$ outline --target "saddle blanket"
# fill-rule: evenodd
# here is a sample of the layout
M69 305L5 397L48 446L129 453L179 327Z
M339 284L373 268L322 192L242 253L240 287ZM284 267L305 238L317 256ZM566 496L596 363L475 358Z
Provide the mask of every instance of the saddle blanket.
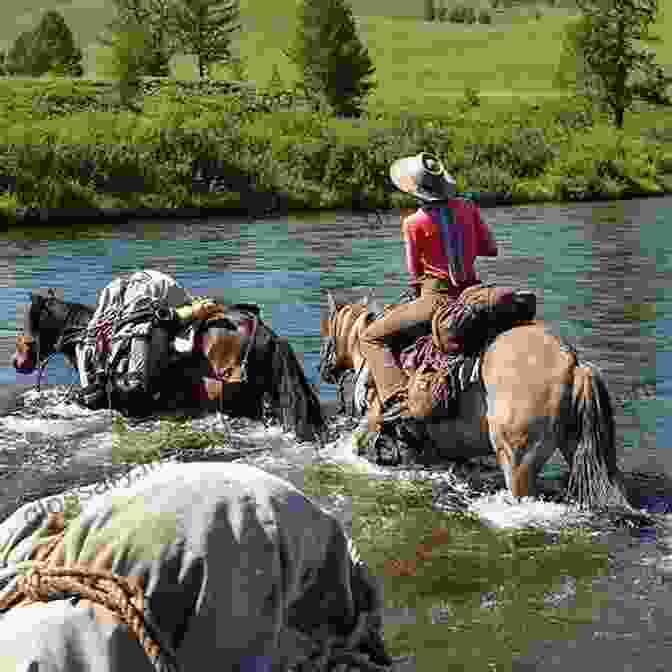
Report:
M141 579L146 611L175 652L179 669L218 672L240 670L274 672L305 663L318 654L327 637L348 638L358 621L369 623L371 637L381 644L382 595L378 583L355 556L341 524L286 481L250 465L213 463L168 463L130 485L93 497L83 504L80 514L70 520L47 561L51 567L83 566ZM139 643L119 620L104 618L93 607L55 593L49 602L15 606L0 614L0 672L150 672L154 668ZM0 601L16 584L17 573L28 566L39 542L49 538L53 496L23 506L0 525Z

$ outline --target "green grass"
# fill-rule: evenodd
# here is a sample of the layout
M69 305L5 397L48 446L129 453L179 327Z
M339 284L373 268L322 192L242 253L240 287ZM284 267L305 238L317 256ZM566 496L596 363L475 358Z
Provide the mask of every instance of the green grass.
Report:
M435 108L461 93L465 86L471 86L493 96L544 97L558 95L551 82L560 55L563 26L570 15L569 10L539 5L544 16L539 21L530 16L531 6L497 11L493 26L466 26L421 21L423 2L408 3L401 0L353 0L352 5L361 36L373 59L380 85L374 96L376 101L416 107L425 102ZM298 73L281 51L291 42L294 33L296 0L277 0L273 3L256 0L241 0L241 21L244 28L235 38L234 47L247 58L250 78L261 85L267 84L276 63L285 82L292 82ZM9 47L19 31L36 25L42 11L55 7L61 12L84 51L86 74L91 77L96 71L96 36L113 16L112 4L104 0L76 0L63 4L51 0L43 1L25 0L11 17L5 10L5 19L0 26L0 41ZM173 63L173 74L179 78L196 78L194 58L177 56ZM656 47L660 63L672 66L672 39ZM672 12L668 10L659 23L659 34L672 34ZM488 3L472 0L467 3L479 7L488 7ZM215 71L215 76L227 77L224 70ZM457 3L445 1L445 5L450 7Z

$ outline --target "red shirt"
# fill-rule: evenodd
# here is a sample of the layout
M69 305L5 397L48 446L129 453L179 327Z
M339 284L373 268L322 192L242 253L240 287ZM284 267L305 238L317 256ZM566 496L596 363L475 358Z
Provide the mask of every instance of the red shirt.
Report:
M437 208L425 210L421 209L404 220L402 227L405 244L407 267L412 280L419 280L426 276L438 278L451 282L452 289L451 295L458 296L463 289L479 282L473 264L477 256L497 256L497 246L493 236L487 225L481 219L479 209L472 201L456 198L447 202L453 213L453 226L460 227L463 244L463 253L462 264L465 274L465 282L458 285L452 284L449 272L449 262L442 243L439 225L439 212Z

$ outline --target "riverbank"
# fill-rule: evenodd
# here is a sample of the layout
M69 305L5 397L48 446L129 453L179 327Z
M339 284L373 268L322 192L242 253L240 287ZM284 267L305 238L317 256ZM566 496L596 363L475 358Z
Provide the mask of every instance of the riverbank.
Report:
M207 217L225 214L261 217L305 210L347 209L364 212L414 206L414 200L394 190L388 179L389 164L401 156L429 150L441 155L460 192L471 192L483 207L537 203L616 200L672 194L672 140L669 111L644 109L629 115L623 131L614 130L605 116L574 99L519 100L503 103L455 101L440 114L372 107L362 119L344 119L276 104L271 111L234 95L177 95L177 84L168 82L142 99L137 112L112 108L86 88L91 82L48 82L49 92L28 108L26 89L3 82L0 103L5 112L0 128L0 213L6 224L31 225L59 221L120 220L151 216Z

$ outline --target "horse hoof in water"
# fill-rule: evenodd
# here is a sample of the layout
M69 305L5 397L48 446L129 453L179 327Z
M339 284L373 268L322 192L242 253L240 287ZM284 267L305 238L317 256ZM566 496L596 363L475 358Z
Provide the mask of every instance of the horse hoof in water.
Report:
M375 434L369 441L366 452L366 458L375 464L382 466L409 466L415 463L415 452L405 441L401 441L397 436L383 432Z

